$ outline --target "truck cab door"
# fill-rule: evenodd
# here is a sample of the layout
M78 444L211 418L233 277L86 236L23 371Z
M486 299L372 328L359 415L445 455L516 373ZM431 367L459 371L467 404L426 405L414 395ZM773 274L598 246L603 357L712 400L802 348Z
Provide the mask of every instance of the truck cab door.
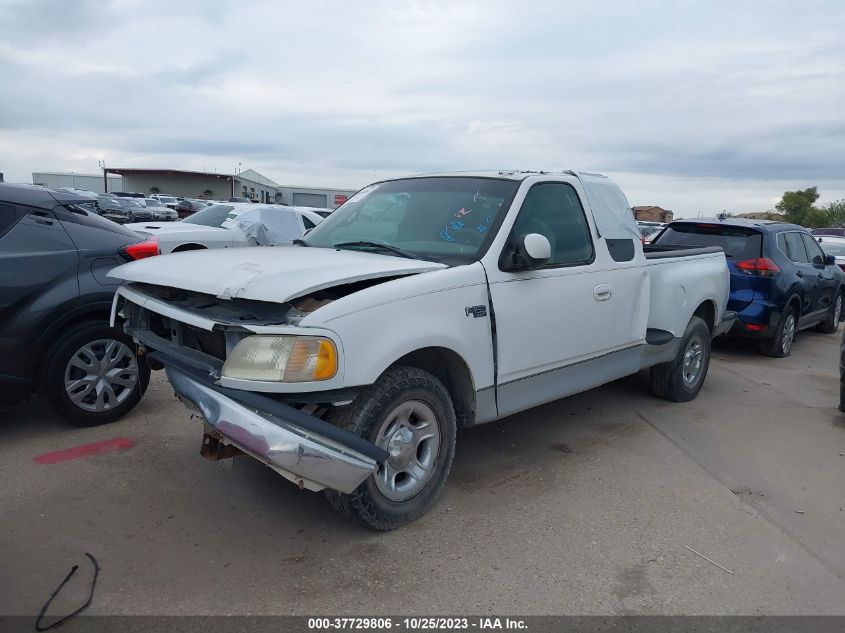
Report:
M497 265L488 260L486 265L496 329L497 375L497 399L499 415L503 416L586 389L636 371L639 367L638 352L622 363L614 353L623 348L633 349L635 336L629 326L625 332L613 327L621 313L630 321L634 316L636 298L620 285L602 240L595 241L582 201L573 186L565 182L540 182L530 186L512 227ZM542 233L551 243L551 256L543 267L530 270L508 270L507 260L518 237L530 233Z

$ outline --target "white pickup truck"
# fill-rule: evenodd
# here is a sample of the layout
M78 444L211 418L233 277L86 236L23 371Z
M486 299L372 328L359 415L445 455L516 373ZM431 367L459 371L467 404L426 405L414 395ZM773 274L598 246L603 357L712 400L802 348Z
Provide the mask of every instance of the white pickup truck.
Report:
M432 506L448 475L454 454L456 429L485 423L594 387L650 367L653 392L674 402L694 399L706 378L712 337L730 328L734 315L725 311L730 283L723 251L715 248L644 253L639 232L623 192L605 176L584 173L494 172L443 174L383 181L364 188L291 248L193 252L146 259L117 268L110 274L125 281L116 294L112 318L122 321L156 368L163 365L178 397L205 421L202 454L215 459L246 453L307 490L326 490L330 502L344 514L376 530L389 530L413 520Z

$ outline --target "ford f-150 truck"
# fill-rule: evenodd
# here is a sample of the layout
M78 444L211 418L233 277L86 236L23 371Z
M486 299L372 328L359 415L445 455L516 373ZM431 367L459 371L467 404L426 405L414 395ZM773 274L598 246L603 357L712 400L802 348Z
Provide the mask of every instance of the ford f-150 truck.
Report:
M415 519L431 507L447 479L454 453L456 429L495 420L649 368L652 388L659 397L684 402L697 396L708 370L711 338L730 328L734 316L726 311L729 283L724 253L717 247L644 253L636 223L623 192L607 177L587 173L493 172L430 175L379 182L364 188L291 248L261 248L181 253L122 265L110 274L125 281L116 294L112 318L121 321L156 367L163 366L178 397L205 421L201 454L215 459L246 453L305 489L326 491L330 502L345 515L375 530L389 530Z

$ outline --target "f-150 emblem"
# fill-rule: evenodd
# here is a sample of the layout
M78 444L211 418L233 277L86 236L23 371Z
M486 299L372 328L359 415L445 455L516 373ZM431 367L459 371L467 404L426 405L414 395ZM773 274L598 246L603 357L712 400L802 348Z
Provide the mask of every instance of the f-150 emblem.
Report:
M472 316L475 318L483 317L487 316L487 310L486 306L482 305L475 306L465 307L465 313L467 317Z

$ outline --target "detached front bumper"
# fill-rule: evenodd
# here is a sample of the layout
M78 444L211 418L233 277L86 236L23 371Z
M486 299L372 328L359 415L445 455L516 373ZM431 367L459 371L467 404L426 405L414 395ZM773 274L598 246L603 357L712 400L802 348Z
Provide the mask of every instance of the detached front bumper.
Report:
M189 374L171 366L166 366L167 375L178 397L190 408L198 412L205 422L224 438L224 442L232 445L270 467L300 486L315 491L328 488L349 494L377 469L377 461L335 440L306 429L294 423L236 401ZM350 439L360 439L350 434Z

